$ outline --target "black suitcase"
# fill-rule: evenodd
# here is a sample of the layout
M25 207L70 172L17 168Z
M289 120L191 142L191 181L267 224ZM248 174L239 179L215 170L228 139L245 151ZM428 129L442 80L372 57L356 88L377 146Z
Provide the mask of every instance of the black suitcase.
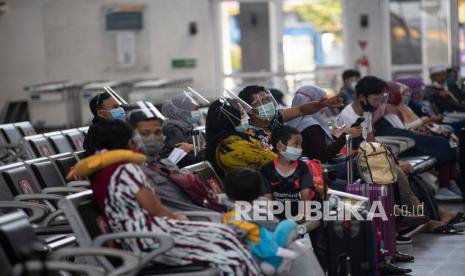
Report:
M356 276L366 276L377 275L377 245L373 223L368 221L362 221L353 220L349 221L328 221L326 226L328 237L328 275L331 276L351 275Z
M328 276L349 276L347 275L358 276L374 276L378 275L379 253L380 251L378 247L381 237L377 236L377 231L373 222L366 220L359 221L359 220L352 219L350 220L325 221L328 243ZM352 163L349 157L347 164L348 173L347 178L348 185L352 184ZM347 144L348 152L352 152L352 137L347 134ZM365 219L367 214L367 210L364 209L359 212Z

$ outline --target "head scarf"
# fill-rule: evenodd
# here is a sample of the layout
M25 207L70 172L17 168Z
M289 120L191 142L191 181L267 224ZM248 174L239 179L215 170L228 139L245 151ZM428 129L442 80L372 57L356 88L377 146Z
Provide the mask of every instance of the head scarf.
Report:
M409 87L410 88L411 96L411 101L415 101L414 102L422 100L423 96L423 90L422 90L425 84L424 83L421 79L413 77L407 77L405 78L399 78L395 80L395 81L405 85Z
M182 128L192 129L192 125L189 120L191 116L191 111L195 110L196 106L191 100L191 99L182 93L175 96L169 101L162 105L162 111L163 115L169 119L169 122L179 125Z
M287 123L292 126L301 132L310 126L317 125L321 127L325 133L327 137L327 139L332 140L332 134L326 121L323 117L320 112L296 118ZM313 101L318 101L327 96L324 90L316 86L307 85L301 87L297 90L292 102L292 107L296 107Z
M385 109L379 108L374 112L373 117L373 123L375 123L385 115L388 114L393 114L397 115L403 122L403 117L400 111L399 110L399 105L401 102L402 97L401 96L401 90L400 92L401 87L398 83L393 81L388 81L390 82L387 82L389 90L389 94L388 101L385 108L383 108Z

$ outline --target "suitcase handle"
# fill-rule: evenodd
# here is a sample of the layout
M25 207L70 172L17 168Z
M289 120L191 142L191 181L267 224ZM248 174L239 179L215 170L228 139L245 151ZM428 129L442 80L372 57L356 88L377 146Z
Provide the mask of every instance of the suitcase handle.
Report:
M353 144L352 146L353 139L351 135L350 134L346 134L346 139L347 157L347 184L349 185L353 183L353 177L352 158L352 152Z

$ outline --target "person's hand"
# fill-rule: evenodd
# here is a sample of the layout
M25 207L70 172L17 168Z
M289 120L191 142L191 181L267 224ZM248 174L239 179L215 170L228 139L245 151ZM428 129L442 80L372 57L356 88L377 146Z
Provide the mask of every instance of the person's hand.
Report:
M442 98L450 97L450 93L448 91L444 90L443 90L439 92L439 96L444 97Z
M357 138L355 137L360 137L362 135L363 129L361 126L359 126L355 127L347 128L344 132L351 135L352 137Z
M175 214L177 220L186 221L190 220L185 216L186 215L181 214Z
M176 144L176 147L180 149L181 149L187 153L191 152L193 149L193 144L185 143L180 143Z
M332 108L339 108L343 106L343 98L339 96L335 96L326 100L326 105Z
M431 118L426 116L425 116L421 117L421 119L423 124L427 124L431 122L432 122Z
M442 122L443 118L444 118L443 115L432 115L430 118L432 122L438 123Z
M410 171L414 168L413 167L410 163L403 161L399 160L398 163L399 167L405 172L407 173L412 172Z

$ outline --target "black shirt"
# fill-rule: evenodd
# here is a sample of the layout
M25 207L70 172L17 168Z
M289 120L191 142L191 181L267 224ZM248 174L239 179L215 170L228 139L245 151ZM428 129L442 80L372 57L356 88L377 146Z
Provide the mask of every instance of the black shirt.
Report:
M274 200L282 202L291 201L291 214L294 216L298 214L298 203L301 199L300 191L309 188L313 190L315 189L312 176L306 164L300 160L295 162L295 170L291 175L284 177L277 172L275 165L276 160L265 164L261 169L261 173L264 178L264 192L272 194ZM283 219L285 212L281 215L277 215L278 218Z
M95 131L98 126L101 122L107 120L103 118L98 116L95 116L92 121L91 125L90 125L86 135L85 136L83 144L83 147L85 151L85 157L90 156L94 154L96 150L94 142L95 138Z

